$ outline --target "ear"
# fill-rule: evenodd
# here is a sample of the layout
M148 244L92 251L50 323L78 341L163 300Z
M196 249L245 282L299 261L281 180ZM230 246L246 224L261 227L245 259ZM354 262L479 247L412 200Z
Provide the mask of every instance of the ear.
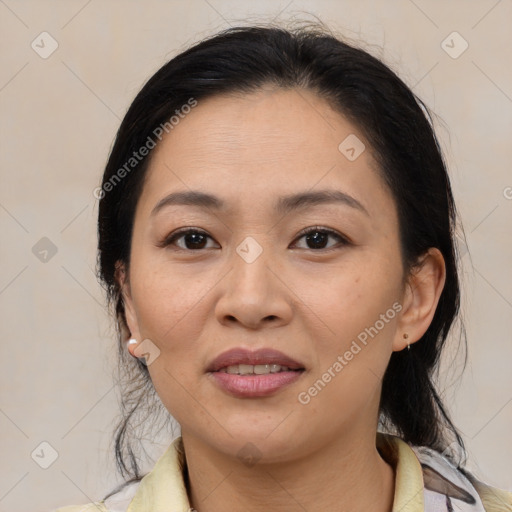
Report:
M119 285L123 302L126 320L131 338L135 339L140 343L142 339L140 334L138 322L132 298L128 272L124 262L118 261L116 265L115 277ZM134 345L128 345L128 349L133 356L133 352L138 345L132 344Z
M421 338L427 330L433 319L446 279L446 271L445 262L441 252L436 248L430 248L420 259L407 279L406 288L403 299L403 309L397 326L397 330L393 344L393 351L400 351ZM403 334L407 333L408 337L404 339Z

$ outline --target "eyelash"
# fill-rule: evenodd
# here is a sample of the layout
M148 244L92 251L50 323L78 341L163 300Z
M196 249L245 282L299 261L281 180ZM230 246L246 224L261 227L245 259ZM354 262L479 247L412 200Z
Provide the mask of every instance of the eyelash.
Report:
M324 253L339 249L340 246L351 245L351 241L346 237L331 229L320 226L313 226L300 231L295 240L297 240L309 234L317 233L318 232L333 236L339 240L339 243L332 247L321 249L312 249L310 248L304 249L316 252L322 252ZM183 228L172 233L163 239L158 245L158 247L163 248L171 245L180 238L188 234L201 234L211 238L206 232L198 228L189 227ZM177 246L177 250L191 252L200 251L203 249L188 249Z

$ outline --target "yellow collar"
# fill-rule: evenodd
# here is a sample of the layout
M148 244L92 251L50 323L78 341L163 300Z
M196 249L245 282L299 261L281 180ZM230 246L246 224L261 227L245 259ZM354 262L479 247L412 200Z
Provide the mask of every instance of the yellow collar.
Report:
M395 488L392 512L424 512L424 499L423 495L424 487L423 473L420 462L411 447L401 439L393 435L377 432L377 446L383 458L394 468L395 474Z

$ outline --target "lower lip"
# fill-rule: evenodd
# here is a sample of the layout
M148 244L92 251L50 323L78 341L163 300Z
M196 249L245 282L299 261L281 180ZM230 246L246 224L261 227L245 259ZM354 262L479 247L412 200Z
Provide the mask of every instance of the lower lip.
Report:
M304 371L287 371L260 375L246 375L230 374L222 372L212 372L211 375L220 387L229 393L237 397L263 397L271 395L286 386L298 380Z

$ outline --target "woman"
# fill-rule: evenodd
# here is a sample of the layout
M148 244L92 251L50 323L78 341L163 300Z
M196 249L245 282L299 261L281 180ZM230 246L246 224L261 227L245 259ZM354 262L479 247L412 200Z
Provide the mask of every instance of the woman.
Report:
M512 493L485 485L462 467L463 442L437 394L432 377L451 326L459 311L459 288L454 234L457 219L449 179L426 108L394 73L374 57L335 38L320 26L290 31L268 26L233 28L201 42L172 59L151 78L136 97L122 122L99 189L99 272L117 316L122 361L128 352L133 358L127 365L139 375L125 389L125 416L116 434L116 454L121 473L133 479L89 509L133 512L154 511L287 510L337 510L388 512L512 510ZM143 479L128 437L134 419L142 415L154 391L182 431ZM83 506L58 509L62 511L86 510Z

